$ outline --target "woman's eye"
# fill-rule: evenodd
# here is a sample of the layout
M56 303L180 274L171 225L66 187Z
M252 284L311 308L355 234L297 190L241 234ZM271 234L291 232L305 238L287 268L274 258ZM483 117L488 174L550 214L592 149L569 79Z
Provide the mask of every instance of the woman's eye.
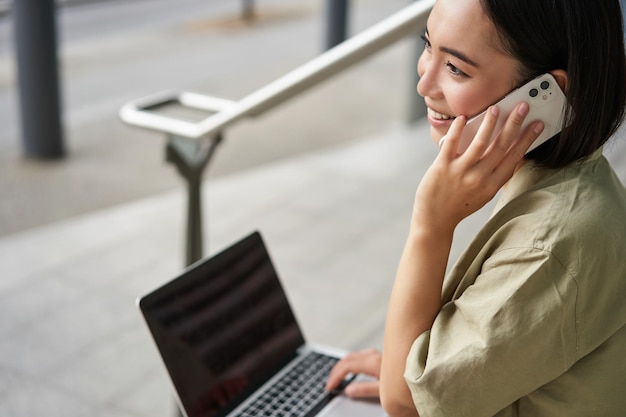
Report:
M429 40L425 35L421 35L421 39L424 41L424 45L425 49L430 50L431 48L431 44Z
M449 61L446 64L446 65L449 69L450 73L456 76L460 76L465 77L468 75L462 71Z

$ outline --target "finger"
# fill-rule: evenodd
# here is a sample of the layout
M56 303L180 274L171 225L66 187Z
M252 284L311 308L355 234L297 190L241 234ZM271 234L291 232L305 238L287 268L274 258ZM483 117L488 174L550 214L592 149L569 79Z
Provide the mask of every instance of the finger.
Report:
M519 136L522 125L529 111L529 105L525 102L521 102L516 106L507 119L501 132L494 142L494 158L499 160L507 153L511 146Z
M380 397L380 389L378 381L370 381L366 382L354 382L348 385L344 391L347 396L351 398L376 398Z
M439 142L439 146L444 155L449 158L455 158L457 155L457 151L459 144L460 137L467 120L465 116L462 115L455 118L452 123L447 133Z
M326 386L326 390L329 391L336 389L351 371L349 369L347 362L343 360L341 360L332 368L327 380Z
M496 106L491 106L486 112L483 120L474 138L466 151L470 159L476 160L481 158L491 143L497 123L500 112L499 108Z
M537 121L530 124L523 132L517 142L512 145L507 155L499 166L494 171L494 177L506 180L513 174L515 168L523 158L526 152L532 144L540 135L544 128L544 123Z
M336 389L348 375L361 373L363 371L361 366L359 366L360 362L353 360L353 357L349 355L345 358L341 359L331 370L328 377L326 385L326 389L329 391Z
M372 376L378 378L380 374L380 367L381 355L379 351L375 349L367 349L356 352L349 353L334 365L330 372L326 384L326 389L330 391L337 388L346 377L350 374L363 374Z
M522 159L528 150L543 131L545 126L543 122L539 121L533 121L524 131L517 142L512 145L510 154L513 159L513 162L516 164Z
M366 349L361 351L349 353L336 364L330 371L326 386L326 390L331 390L336 389L349 374L357 374L361 373L375 377L379 377L381 353L375 349Z

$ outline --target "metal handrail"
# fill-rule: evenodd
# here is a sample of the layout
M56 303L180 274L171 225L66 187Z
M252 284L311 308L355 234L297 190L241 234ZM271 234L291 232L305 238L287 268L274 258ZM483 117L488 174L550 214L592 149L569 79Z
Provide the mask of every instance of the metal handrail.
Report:
M242 118L256 116L275 107L283 102L316 85L397 41L424 28L429 13L436 0L420 0L408 6L364 31L358 34L238 101L234 101L187 92L171 91L162 92L129 102L120 109L120 118L128 124L184 138L197 139L217 136L226 128ZM153 112L156 107L176 102L181 106L213 112L210 116L198 122L192 122Z
M186 248L186 265L190 265L201 258L203 251L201 197L201 186L203 171L211 159L217 146L222 143L224 129L244 117L257 116L268 110L340 72L406 36L424 28L427 17L436 0L420 0L368 29L336 46L296 69L238 101L233 101L189 92L165 91L135 100L122 106L120 113L121 119L128 124L167 134L166 154L167 160L175 165L188 184L188 208ZM157 113L158 108L170 104L177 104L187 108L205 111L213 114L198 122L193 122Z

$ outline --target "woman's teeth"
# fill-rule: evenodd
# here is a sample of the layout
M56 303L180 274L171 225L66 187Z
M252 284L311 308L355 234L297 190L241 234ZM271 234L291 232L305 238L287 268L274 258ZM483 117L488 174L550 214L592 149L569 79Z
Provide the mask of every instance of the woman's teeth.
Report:
M435 111L429 108L428 107L428 112L431 117L431 118L439 120L446 120L453 119L454 117L447 115L442 114Z

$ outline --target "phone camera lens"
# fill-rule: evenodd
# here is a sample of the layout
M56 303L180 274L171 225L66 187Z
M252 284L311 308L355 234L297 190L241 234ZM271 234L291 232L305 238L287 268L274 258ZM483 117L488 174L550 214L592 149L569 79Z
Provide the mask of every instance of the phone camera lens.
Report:
M548 81L545 81L541 82L540 86L542 90L546 90L550 87L550 83Z
M538 90L536 88L532 88L529 92L529 95L532 97L536 97L538 94Z

